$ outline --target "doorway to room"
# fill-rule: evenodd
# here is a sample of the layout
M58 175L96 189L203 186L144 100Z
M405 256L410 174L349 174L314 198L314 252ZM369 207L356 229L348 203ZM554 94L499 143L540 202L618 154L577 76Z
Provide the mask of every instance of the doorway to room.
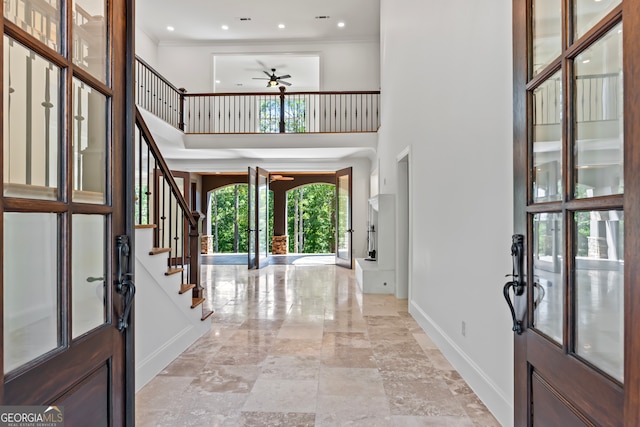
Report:
M398 187L397 198L396 249L397 247L396 260L396 297L400 299L408 299L411 293L410 281L411 257L411 217L410 200L409 196L410 192L410 151L407 147L397 158L397 183Z

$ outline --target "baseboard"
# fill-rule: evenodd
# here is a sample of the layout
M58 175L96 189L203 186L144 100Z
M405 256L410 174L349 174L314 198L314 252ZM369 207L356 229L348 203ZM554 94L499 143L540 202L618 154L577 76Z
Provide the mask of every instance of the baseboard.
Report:
M446 358L456 369L486 406L504 427L513 427L513 406L510 399L491 379L421 308L411 301L409 308L411 314L438 347Z
M183 352L203 335L206 329L200 330L192 325L188 325L142 361L136 361L136 372L135 379L136 393L157 375Z

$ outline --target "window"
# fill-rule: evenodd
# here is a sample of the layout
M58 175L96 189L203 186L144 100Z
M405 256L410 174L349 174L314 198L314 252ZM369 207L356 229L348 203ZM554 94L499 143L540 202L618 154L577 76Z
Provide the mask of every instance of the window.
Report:
M303 98L297 98L293 99L288 99L284 100L284 131L288 133L302 133L306 132L307 125L307 100ZM276 97L271 99L259 99L259 133L280 133L281 100Z

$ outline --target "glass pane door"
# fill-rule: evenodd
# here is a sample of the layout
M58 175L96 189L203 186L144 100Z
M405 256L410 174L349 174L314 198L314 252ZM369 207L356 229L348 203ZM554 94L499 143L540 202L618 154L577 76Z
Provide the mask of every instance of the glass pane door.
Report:
M257 236L256 232L257 228L256 223L257 197L256 199L257 191L257 174L254 168L248 167L248 177L247 181L248 187L248 227L247 231L248 235L248 269L254 269L258 267L257 260L258 256L257 245Z
M257 221L256 225L257 233L257 238L258 268L262 268L268 264L269 251L270 245L268 241L269 237L269 223L268 219L269 199L269 174L265 169L257 168L256 201L257 206L256 209Z
M623 425L623 413L625 372L624 341L625 322L624 313L626 217L625 194L625 144L629 144L624 125L625 95L623 81L623 25L621 0L581 1L533 0L529 2L515 2L514 40L515 120L516 138L514 156L516 174L514 190L515 232L525 236L526 292L514 297L517 305L529 307L524 319L525 329L515 338L516 369L516 425Z
M348 268L352 268L352 225L351 227L352 215L351 195L352 189L352 168L347 168L336 172L336 201L337 205L336 210L336 264Z

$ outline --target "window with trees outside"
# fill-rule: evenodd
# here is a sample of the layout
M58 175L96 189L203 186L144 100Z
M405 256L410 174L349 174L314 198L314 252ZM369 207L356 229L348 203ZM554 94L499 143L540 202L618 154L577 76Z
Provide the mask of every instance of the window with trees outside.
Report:
M290 133L302 133L306 132L307 111L307 104L306 99L285 99L284 104L284 112L285 132ZM259 128L261 133L278 133L280 129L281 101L277 98L272 99L261 99L259 102Z
M310 184L287 191L287 233L289 237L289 253L335 253L335 186L331 184ZM235 184L215 190L211 194L211 224L212 246L213 253L246 253L248 249L247 232L248 226L248 186L244 184ZM273 234L273 198L270 194L269 201L269 242Z

